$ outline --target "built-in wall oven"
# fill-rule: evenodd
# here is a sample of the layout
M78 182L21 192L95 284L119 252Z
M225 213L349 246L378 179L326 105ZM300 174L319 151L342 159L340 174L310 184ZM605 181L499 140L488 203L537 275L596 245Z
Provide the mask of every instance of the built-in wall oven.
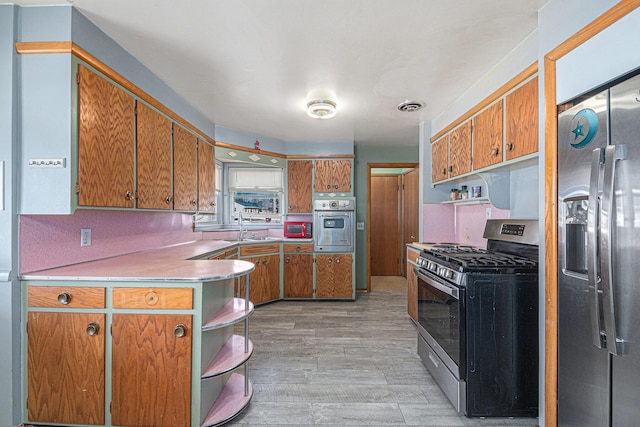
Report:
M486 250L457 244L427 244L417 260L418 292L418 352L425 365L457 410L469 417L537 417L538 405L538 313L537 220L488 220L484 237L489 239Z
M314 251L319 252L354 252L355 232L354 218L355 200L351 199L342 199L314 200L314 231L313 235L314 241Z

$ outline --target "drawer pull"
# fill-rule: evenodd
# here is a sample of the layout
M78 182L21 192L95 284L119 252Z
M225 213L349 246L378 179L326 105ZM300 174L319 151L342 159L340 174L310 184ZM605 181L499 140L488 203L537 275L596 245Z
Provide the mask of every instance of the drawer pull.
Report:
M302 249L300 245L296 246L296 252L300 252Z
M267 265L268 264L268 260L263 260L262 263L263 265Z
M328 183L326 186L327 189L330 189L331 187L330 183L329 185Z
M132 191L127 191L125 194L125 199L128 200L133 200L133 195Z
M491 154L495 157L499 155L499 148L494 148L493 150L492 148Z
M58 301L63 305L67 305L71 303L72 297L70 293L66 291L64 291L58 295Z
M514 144L513 143L510 143L506 144L507 151L509 152L513 151L514 147Z
M195 207L197 203L197 200L195 199L194 198L191 202L192 206L193 206Z
M100 326L98 323L94 322L91 322L87 325L86 332L88 336L93 336L98 334L100 330Z
M290 263L290 259L288 256L285 260L285 263Z
M335 260L336 264L339 264L340 262L340 258L336 258Z
M443 168L442 170L442 174L445 175L446 175L447 169L448 168Z
M181 324L176 325L174 329L174 333L175 337L180 338L182 338L186 336L187 334L187 327L185 324L179 323Z

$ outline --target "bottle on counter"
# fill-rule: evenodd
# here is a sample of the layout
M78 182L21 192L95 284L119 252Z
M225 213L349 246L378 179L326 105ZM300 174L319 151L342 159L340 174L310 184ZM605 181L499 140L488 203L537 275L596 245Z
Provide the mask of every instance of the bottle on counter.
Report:
M450 192L450 200L453 201L457 200L459 196L459 193L457 188L452 188Z
M469 195L468 190L466 185L462 185L461 187L460 194L460 198L461 200L465 200L469 198Z

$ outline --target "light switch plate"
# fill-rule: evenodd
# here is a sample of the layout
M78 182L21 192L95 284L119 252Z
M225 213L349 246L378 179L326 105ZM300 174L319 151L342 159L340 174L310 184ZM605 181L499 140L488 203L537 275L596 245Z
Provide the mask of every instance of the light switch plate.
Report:
M364 222L357 222L357 230L364 230Z

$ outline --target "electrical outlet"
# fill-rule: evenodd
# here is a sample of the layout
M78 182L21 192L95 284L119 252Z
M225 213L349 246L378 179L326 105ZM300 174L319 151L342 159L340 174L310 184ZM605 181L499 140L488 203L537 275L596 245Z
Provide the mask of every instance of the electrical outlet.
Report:
M364 230L365 226L364 222L357 222L357 228L355 229L360 230Z
M491 208L487 207L486 210L486 219L491 219Z
M81 247L90 246L91 244L91 229L81 229Z

